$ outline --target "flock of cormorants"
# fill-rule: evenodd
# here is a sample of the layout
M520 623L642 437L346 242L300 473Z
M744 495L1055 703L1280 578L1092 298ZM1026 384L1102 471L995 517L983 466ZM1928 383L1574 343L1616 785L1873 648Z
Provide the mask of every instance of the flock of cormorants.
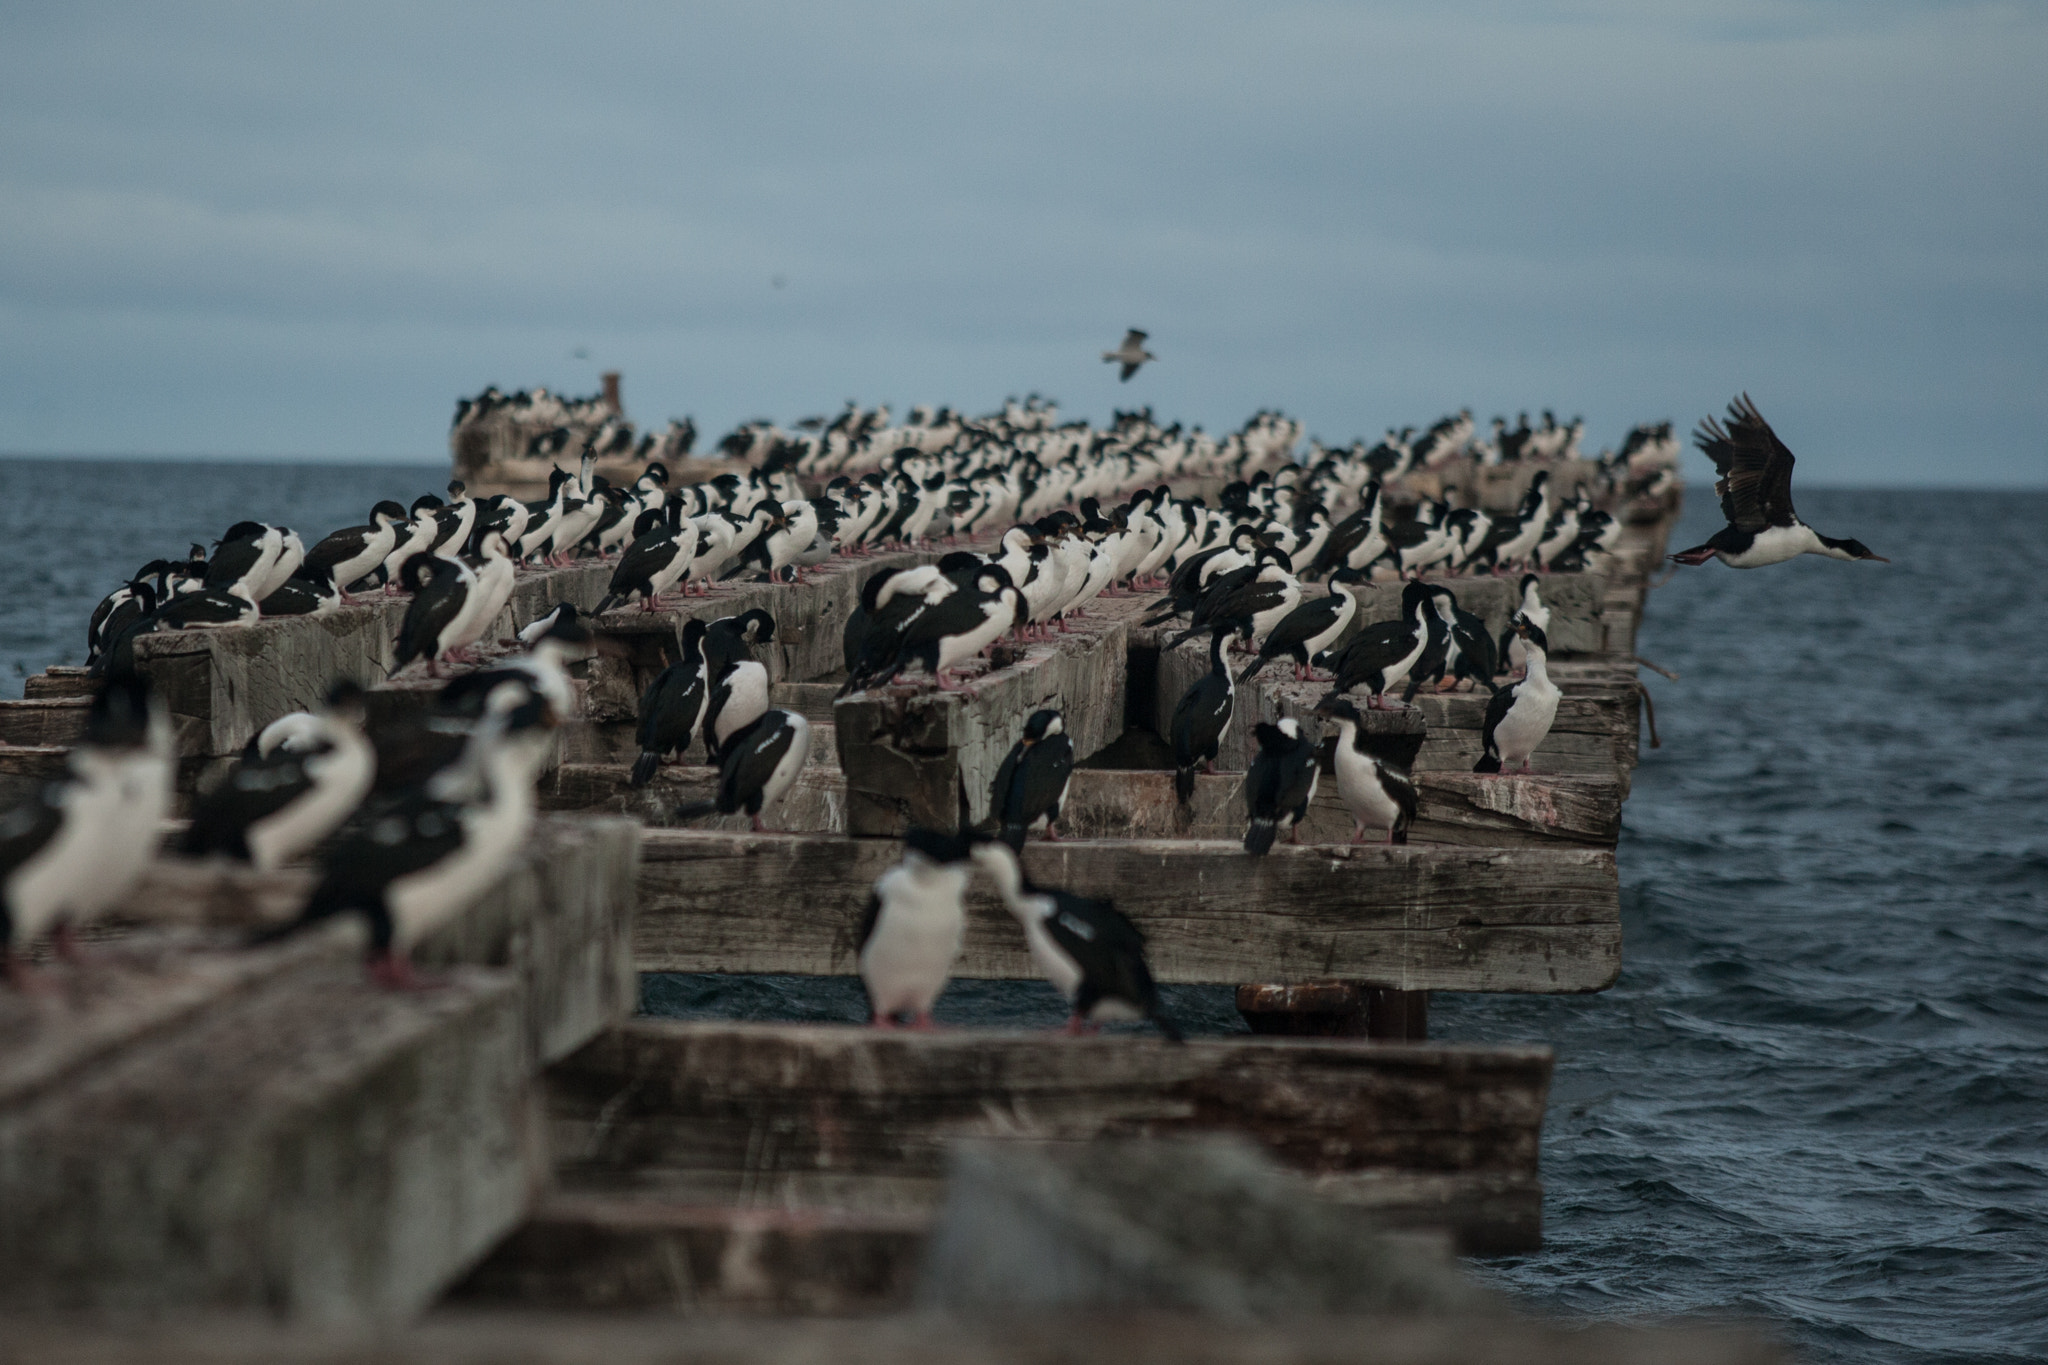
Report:
M1278 659L1332 686L1314 712L1335 730L1334 780L1357 828L1402 843L1417 806L1411 767L1423 736L1376 731L1366 712L1410 703L1423 685L1489 690L1480 773L1526 772L1556 713L1540 573L1596 564L1620 535L1613 504L1668 487L1678 458L1669 424L1638 428L1567 497L1553 496L1550 467L1534 470L1518 510L1500 515L1426 496L1396 515L1389 492L1404 474L1471 460L1560 459L1576 446L1577 422L1556 439L1476 440L1469 412L1342 450L1302 444L1299 425L1268 411L1220 440L1125 412L1106 430L1067 422L1036 398L980 420L923 408L895 426L885 410L856 410L785 433L753 423L719 444L754 458L703 483L673 485L660 461L623 488L593 475L594 442L577 473L555 468L545 499L438 497L375 504L367 521L305 546L290 529L245 520L182 560L153 560L100 604L88 626L94 670L104 678L67 775L0 820L0 941L11 980L28 983L17 947L50 931L67 956L69 927L114 909L139 877L171 805L173 758L165 710L135 669L135 641L154 631L247 625L264 615L332 612L356 594L409 593L392 671L466 660L502 615L520 568L589 559L614 565L598 614L737 577L790 583L827 558L999 533L988 550L954 549L931 564L870 574L845 628L846 693L890 686L968 687L957 677L1001 642L1060 631L1102 594L1159 593L1150 625L1186 619L1176 641L1207 635L1211 667L1180 700L1169 727L1180 800L1217 755L1241 684ZM564 602L521 630L516 652L448 680L419 718L369 729L362 690L340 683L319 710L278 718L256 736L231 775L196 798L179 850L270 867L311 856L321 875L294 928L346 912L369 922L373 972L394 987L412 982L408 949L492 885L526 837L554 728L572 712L569 666L594 651L589 619ZM911 831L900 862L878 881L858 946L875 1022L925 1023L959 953L970 870L986 871L1081 1028L1111 1017L1162 1019L1138 931L1108 903L1032 884L1017 858L1031 829L1054 836L1076 756L1057 709L1035 712L995 778L993 834ZM677 815L748 814L757 828L794 783L811 743L803 715L770 705L768 672L752 651L776 638L773 612L760 610L688 624L640 701L635 786L700 740L719 774L716 796ZM1751 566L1806 552L1875 559L1860 543L1816 536L1791 512L1790 456L1744 397L1696 437L1717 467L1729 528L1679 560ZM1249 855L1297 833L1319 781L1318 740L1293 718L1254 727L1258 751L1244 780ZM1425 575L1519 574L1519 608L1499 638ZM1361 582L1402 580L1400 615L1356 630ZM1172 488L1191 477L1221 483L1217 506Z

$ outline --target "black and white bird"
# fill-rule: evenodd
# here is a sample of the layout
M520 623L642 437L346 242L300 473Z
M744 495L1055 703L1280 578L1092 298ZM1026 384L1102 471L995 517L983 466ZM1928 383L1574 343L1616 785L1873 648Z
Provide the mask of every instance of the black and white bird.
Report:
M1407 680L1430 642L1431 632L1424 613L1431 596L1428 586L1414 580L1403 586L1401 618L1367 626L1345 649L1335 662L1334 692L1341 694L1361 685L1367 687L1367 709L1384 708L1384 694Z
M1236 681L1223 653L1229 631L1217 630L1211 638L1211 670L1200 678L1179 698L1169 725L1169 739L1173 748L1176 767L1176 793L1180 804L1187 805L1193 797L1197 765L1211 772L1232 719Z
M370 971L376 980L395 989L416 986L409 953L423 938L464 911L503 876L526 842L535 812L532 747L547 740L557 719L547 700L515 680L497 685L485 703L483 720L469 736L459 759L420 784L370 801L321 849L321 878L296 922L257 936L258 943L277 939L338 914L361 914L370 926Z
M222 854L268 872L308 852L341 825L370 793L375 774L374 752L364 730L365 712L362 690L345 681L332 688L321 711L305 715L306 723L280 735L267 753L262 750L262 734L235 772L195 802L192 819L182 840L181 851L188 855Z
M524 651L497 659L487 666L451 679L435 699L434 710L438 717L481 720L485 702L498 684L509 681L529 687L547 700L557 720L569 718L575 710L575 694L567 666L594 656L597 638L573 603L560 603L519 630L513 642Z
M1253 729L1259 748L1248 770L1245 786L1249 820L1244 841L1245 852L1255 857L1268 854L1277 836L1286 833L1297 843L1299 823L1305 818L1319 781L1318 743L1305 734L1299 721L1289 717L1274 724L1260 723Z
M1214 577L1194 606L1188 628L1166 644L1168 649L1211 628L1227 628L1245 642L1263 638L1301 602L1301 585L1290 570L1288 556L1278 549L1261 548L1246 568Z
M692 819L713 814L748 814L755 832L766 832L764 813L780 801L794 784L808 757L812 730L806 718L798 712L773 707L751 725L730 737L723 750L718 791L714 801L680 805L675 813L677 819Z
M1043 824L1047 839L1058 839L1053 827L1062 814L1075 760L1072 741L1064 732L1064 719L1056 709L1041 709L1028 718L1022 736L1003 760L993 783L991 804L998 824L998 837L1021 853L1028 831Z
M642 512L635 535L614 570L608 589L594 612L599 615L639 598L645 611L655 611L658 599L681 581L695 559L699 538L698 524L683 517L683 502L672 499L663 510Z
M244 586L252 600L260 601L290 569L280 576L275 572L285 553L285 529L252 521L243 521L231 526L218 543L206 566L205 587L224 593L235 585Z
M857 963L869 1002L873 1026L892 1028L901 1016L910 1016L913 1028L930 1029L934 1004L944 990L961 949L966 923L964 896L972 869L969 838L914 827L905 834L903 857L876 880L857 938Z
M1530 573L1523 576L1519 584L1521 595L1517 615L1547 632L1551 622L1551 610L1542 600L1540 575ZM1526 655L1524 641L1510 624L1501 631L1496 652L1496 663L1501 670L1511 672L1520 677L1525 667Z
M380 566L395 548L400 528L407 518L405 508L395 501L383 500L372 506L369 524L341 529L331 533L307 551L301 568L310 575L323 574L339 589L346 603L350 586L369 575Z
M770 707L770 684L766 666L752 657L751 646L774 640L775 623L765 610L755 608L737 616L716 619L707 628L704 645L709 690L701 728L709 761L719 764L732 737L762 717Z
M1359 600L1347 583L1357 581L1359 574L1347 568L1339 568L1332 573L1327 594L1303 601L1273 626L1260 643L1257 656L1238 678L1239 683L1247 682L1273 660L1284 656L1293 659L1295 680L1300 681L1313 676L1311 662L1344 634L1356 616Z
M1790 487L1795 458L1762 417L1746 393L1730 403L1726 427L1709 416L1695 430L1694 442L1714 462L1719 478L1715 487L1728 523L1702 544L1671 556L1680 564L1699 565L1716 556L1730 567L1748 569L1782 562L1807 553L1838 559L1887 561L1857 540L1822 536L1804 523L1794 511Z
M694 741L703 718L710 689L704 650L706 622L693 618L684 624L680 655L657 675L640 698L637 729L638 753L630 775L630 786L637 788L652 780L661 762L670 755L682 755Z
M19 950L54 930L59 954L73 956L71 931L119 905L138 881L158 843L160 825L171 810L174 757L168 710L139 674L125 672L109 677L92 701L82 739L67 755L67 771L0 818L0 966L10 984L21 990L33 985Z
M903 627L896 657L863 686L884 686L917 663L941 690L960 690L960 685L947 676L1019 623L1023 615L1020 594L1001 565L986 564L974 569L971 576L956 580L958 589L931 604Z
M457 627L464 624L464 610L477 590L477 576L462 562L422 554L407 560L400 574L401 586L412 593L395 645L395 661L387 676L393 678L416 660L425 660L430 678L442 677L438 663L455 638Z
M1110 1020L1150 1020L1169 1040L1181 1041L1181 1032L1163 1010L1145 955L1143 934L1111 902L1033 885L1024 874L1017 853L1001 841L977 841L971 856L995 883L1005 905L1022 926L1034 962L1071 1005L1068 1033L1082 1033Z
M858 605L848 616L842 642L848 678L838 695L850 695L889 667L900 653L904 631L922 612L959 589L959 584L945 574L938 565L928 564L900 570L876 572L863 584Z
M1483 619L1459 606L1455 593L1439 583L1431 586L1432 608L1438 620L1432 626L1433 641L1442 643L1442 657L1433 659L1428 653L1412 672L1405 701L1422 681L1437 681L1441 690L1450 690L1462 681L1485 687L1489 693L1495 690L1494 676L1498 671L1496 642L1487 631Z
M95 663L111 642L131 630L135 624L154 611L160 596L159 582L165 565L163 561L154 561L139 570L136 577L111 593L96 606L88 625L88 665Z
M339 610L343 603L342 595L323 571L308 570L304 564L259 603L259 614L264 617L297 616L324 616Z
M1333 766L1338 792L1356 823L1353 843L1363 843L1367 830L1384 830L1389 844L1405 843L1418 809L1418 794L1411 768L1425 738L1425 733L1376 733L1367 729L1365 718L1350 700L1335 695L1323 698L1315 711L1336 725Z
M1547 736L1554 721L1561 693L1548 677L1546 667L1547 641L1542 629L1517 616L1513 627L1525 646L1526 676L1499 689L1488 702L1482 733L1483 752L1474 768L1474 772L1500 775L1518 769L1529 773L1531 756Z
M1362 572L1387 549L1386 541L1381 529L1382 489L1377 479L1366 483L1360 491L1360 507L1333 527L1303 577L1316 578L1341 568Z
M1148 334L1144 331L1133 328L1128 330L1118 350L1104 352L1102 358L1105 363L1114 363L1120 365L1120 382L1127 382L1145 362L1156 360L1156 356L1144 349Z

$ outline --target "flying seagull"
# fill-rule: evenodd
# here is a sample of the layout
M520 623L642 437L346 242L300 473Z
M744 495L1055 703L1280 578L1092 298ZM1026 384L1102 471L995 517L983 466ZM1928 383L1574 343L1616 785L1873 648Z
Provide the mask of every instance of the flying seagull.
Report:
M1148 333L1134 328L1129 329L1119 349L1103 353L1103 362L1121 364L1120 382L1127 382L1138 370L1144 362L1158 358L1143 348Z

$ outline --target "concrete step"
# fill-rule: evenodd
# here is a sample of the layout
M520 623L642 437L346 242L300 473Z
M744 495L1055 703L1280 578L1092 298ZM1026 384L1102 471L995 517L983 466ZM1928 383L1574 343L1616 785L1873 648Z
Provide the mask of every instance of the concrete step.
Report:
M452 1290L446 1304L466 1310L516 1307L524 1310L842 1315L909 1309L931 1228L929 1214L818 1208L765 1208L685 1204L657 1198L558 1193L546 1197L527 1222Z
M1395 1044L1256 1037L1202 1038L1180 1045L1130 1034L1086 1038L992 1030L913 1032L824 1025L719 1024L639 1020L608 1033L549 1074L550 1118L561 1180L568 1191L697 1205L929 1215L943 1199L946 1149L963 1137L1082 1143L1100 1136L1180 1136L1227 1132L1253 1141L1333 1200L1369 1203L1394 1225L1446 1228L1467 1251L1496 1253L1539 1245L1542 1195L1536 1157L1551 1065L1548 1048Z

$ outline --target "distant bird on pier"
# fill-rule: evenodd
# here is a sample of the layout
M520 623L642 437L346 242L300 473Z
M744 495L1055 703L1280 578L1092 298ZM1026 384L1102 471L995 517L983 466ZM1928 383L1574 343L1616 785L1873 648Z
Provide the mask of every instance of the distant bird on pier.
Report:
M1334 662L1334 693L1342 694L1362 684L1368 688L1367 709L1382 709L1384 693L1407 680L1431 642L1431 629L1425 618L1425 607L1431 596L1428 586L1413 580L1402 588L1402 617L1366 627Z
M638 754L630 774L630 786L637 788L652 780L665 756L684 753L695 739L702 720L710 686L703 646L707 623L697 618L684 624L680 656L668 664L643 693L638 708Z
M651 509L641 513L634 529L634 537L615 568L607 591L592 614L601 615L638 597L648 613L657 609L657 599L682 580L697 552L699 534L696 522L685 519L681 500L671 500L664 509Z
M1318 744L1304 733L1299 721L1288 716L1275 724L1259 723L1253 730L1260 749L1251 764L1244 785L1249 812L1244 845L1246 853L1255 857L1267 855L1278 835L1285 833L1298 842L1298 826L1307 813L1319 781Z
M992 803L1001 839L1021 853L1028 830L1043 823L1048 840L1057 838L1053 828L1064 806L1074 764L1074 747L1065 732L1063 718L1058 710L1048 708L1036 712L1027 720L1023 735L1004 759L993 782Z
M1006 843L991 840L976 843L971 857L995 882L1004 903L1023 928L1033 960L1072 1006L1067 1032L1080 1034L1111 1020L1150 1020L1169 1040L1181 1042L1181 1032L1163 1012L1145 955L1143 934L1111 902L1088 898L1060 889L1035 887L1025 876L1017 855Z
M803 714L773 707L751 725L730 736L723 750L717 796L712 802L685 803L676 809L675 818L685 820L711 815L748 814L755 832L766 832L764 813L777 804L794 784L808 757L812 729Z
M44 785L40 792L0 817L0 969L18 990L33 984L17 950L53 929L60 956L74 957L72 931L119 904L132 889L157 846L160 822L170 814L174 758L168 711L140 675L126 671L109 678L92 700L82 741L69 752L66 773Z
M1322 699L1315 713L1333 721L1337 728L1333 765L1339 794L1355 819L1354 843L1363 842L1367 829L1385 829L1389 844L1405 843L1418 809L1418 795L1411 768L1426 736L1422 733L1373 733L1366 728L1366 719L1351 701L1335 694Z
M1356 615L1359 599L1347 585L1362 576L1342 566L1333 572L1327 594L1303 601L1277 622L1261 642L1256 659L1238 677L1240 683L1249 681L1272 659L1292 657L1297 682L1310 675L1310 662L1341 637Z
M1126 382L1139 370L1143 363L1158 359L1155 355L1146 350L1144 345L1148 335L1145 331L1133 328L1128 330L1118 350L1104 352L1102 358L1105 363L1115 363L1121 365L1120 382Z
M267 753L261 750L261 737L233 774L195 802L192 820L181 843L181 852L195 856L218 853L268 872L308 852L341 825L369 794L375 774L375 755L364 731L365 710L361 688L344 681L330 690L323 708L315 714L298 713L308 722L283 733Z
M339 610L343 603L341 595L326 572L309 570L303 565L258 603L261 617L300 616L324 616Z
M1521 600L1517 615L1547 632L1551 621L1551 609L1541 598L1541 576L1529 572L1520 581ZM1526 661L1526 645L1510 623L1501 633L1496 654L1497 666L1503 670L1511 670L1520 677Z
M1783 562L1806 553L1839 559L1889 562L1855 539L1838 539L1820 535L1798 518L1792 503L1791 480L1795 459L1745 393L1730 403L1726 427L1711 417L1704 419L1694 433L1695 443L1714 463L1720 477L1715 487L1728 523L1701 545L1671 555L1674 562L1698 566L1717 556L1730 567L1748 569Z
M426 554L408 559L400 576L401 585L414 595L403 618L395 649L395 661L387 676L394 677L416 660L424 659L430 677L441 678L439 661L455 637L457 627L464 623L465 610L478 590L477 576L463 563Z
M343 600L347 601L347 589L380 566L396 546L400 528L407 518L405 508L395 501L383 500L372 506L369 524L336 530L307 551L302 568L308 572L326 573L342 592Z
M1523 773L1531 772L1530 759L1551 729L1562 693L1547 676L1547 639L1542 629L1517 614L1513 628L1523 644L1527 671L1524 678L1499 689L1488 702L1482 732L1483 753L1473 769L1478 773L1502 775L1518 767Z
M575 709L575 694L566 665L594 657L596 636L572 603L560 603L518 631L516 642L525 652L501 658L488 666L459 676L449 682L435 699L434 712L440 719L481 720L489 694L502 682L517 682L544 697L559 720L569 717Z
M1180 804L1187 805L1193 798L1197 765L1211 772L1232 719L1236 683L1231 669L1224 656L1224 646L1230 632L1220 629L1211 636L1211 670L1196 681L1178 700L1169 727L1169 739L1173 749L1176 767L1176 794Z
M704 644L709 691L701 728L709 761L719 764L733 737L759 720L770 708L770 684L766 666L752 657L751 646L774 640L775 623L765 610L759 608L711 622L705 634Z
M872 1022L877 1027L893 1027L899 1016L910 1015L913 1028L930 1029L933 1006L945 988L961 949L966 922L964 895L972 869L969 838L915 827L906 833L902 858L877 879L857 937L858 968L868 997Z

